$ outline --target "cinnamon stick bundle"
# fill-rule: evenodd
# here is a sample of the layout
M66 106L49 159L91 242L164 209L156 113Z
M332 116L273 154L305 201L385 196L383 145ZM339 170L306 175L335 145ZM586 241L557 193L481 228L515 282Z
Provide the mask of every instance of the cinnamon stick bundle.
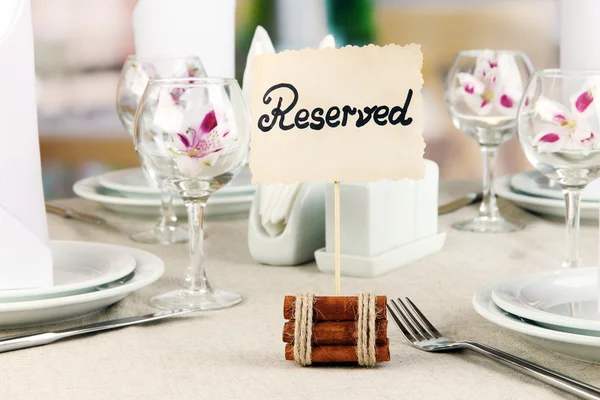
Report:
M314 346L312 349L312 363L335 363L356 362L358 361L357 350L355 346ZM376 362L385 362L390 361L389 342L387 339L385 344L380 346L375 346L376 358ZM294 360L294 346L286 343L285 354L286 360Z
M335 321L333 322L314 322L312 329L312 340L313 346L318 345L338 345L357 346L357 328L356 321ZM376 346L385 345L387 342L387 328L388 322L384 320L376 320ZM292 345L294 341L295 323L293 320L285 323L283 330L283 341Z
M358 313L358 300L357 296L317 296L313 306L313 321L356 321ZM284 319L289 320L294 320L296 296L286 296L284 299ZM387 320L387 315L386 304L387 300L386 296L376 296L376 304L377 320Z

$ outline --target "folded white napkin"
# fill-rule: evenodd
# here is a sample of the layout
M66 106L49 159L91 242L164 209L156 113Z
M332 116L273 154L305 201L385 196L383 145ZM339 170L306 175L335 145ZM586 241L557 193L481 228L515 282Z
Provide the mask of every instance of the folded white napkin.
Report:
M298 194L302 186L301 182L292 184L282 184L260 185L259 214L261 217L261 224L267 233L273 237L277 236L284 231L295 201ZM268 53L275 53L274 47L267 31L259 25L256 30L250 47L243 79L243 90L247 103L251 104L252 78L253 58L259 54ZM335 48L335 41L333 35L327 35L320 43L319 48Z
M52 285L52 258L48 243L48 235L41 176L35 95L35 83L33 45L30 4L30 0L3 0L0 4L0 95L0 119L2 123L0 133L3 144L0 148L0 255L0 290L47 286Z
M139 0L133 14L133 26L136 54L143 57L167 56L176 57L199 56L209 76L222 77L234 77L235 71L234 59L235 43L235 0Z

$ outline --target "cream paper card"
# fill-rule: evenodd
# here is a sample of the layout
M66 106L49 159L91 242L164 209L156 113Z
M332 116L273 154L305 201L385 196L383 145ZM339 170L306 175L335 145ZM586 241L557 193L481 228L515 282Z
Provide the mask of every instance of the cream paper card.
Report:
M349 46L339 49L309 49L256 56L254 60L251 107L252 124L251 159L250 164L254 183L266 184L317 181L366 181L410 179L422 179L425 174L423 129L422 68L422 55L419 45L411 44L406 46L389 45L382 47L371 45L364 47Z

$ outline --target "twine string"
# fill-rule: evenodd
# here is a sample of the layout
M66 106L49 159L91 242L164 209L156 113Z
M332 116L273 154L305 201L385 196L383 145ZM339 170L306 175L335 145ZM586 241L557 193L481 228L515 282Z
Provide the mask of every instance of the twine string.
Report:
M357 334L357 356L359 365L367 367L371 367L375 365L376 361L375 343L376 341L376 329L375 325L376 319L376 296L371 293L358 293L358 309Z
M295 321L294 342L294 359L300 366L312 365L312 349L311 345L312 341L313 311L314 295L309 293L298 293L296 296L295 309L295 313L294 317Z

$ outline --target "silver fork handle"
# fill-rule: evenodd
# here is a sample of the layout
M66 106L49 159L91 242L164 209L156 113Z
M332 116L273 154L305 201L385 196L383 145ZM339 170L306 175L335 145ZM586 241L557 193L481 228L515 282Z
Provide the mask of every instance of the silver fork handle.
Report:
M534 377L546 383L584 399L595 400L600 400L600 389L552 370L546 368L521 358L483 344L474 342L462 342L466 347L530 376Z

